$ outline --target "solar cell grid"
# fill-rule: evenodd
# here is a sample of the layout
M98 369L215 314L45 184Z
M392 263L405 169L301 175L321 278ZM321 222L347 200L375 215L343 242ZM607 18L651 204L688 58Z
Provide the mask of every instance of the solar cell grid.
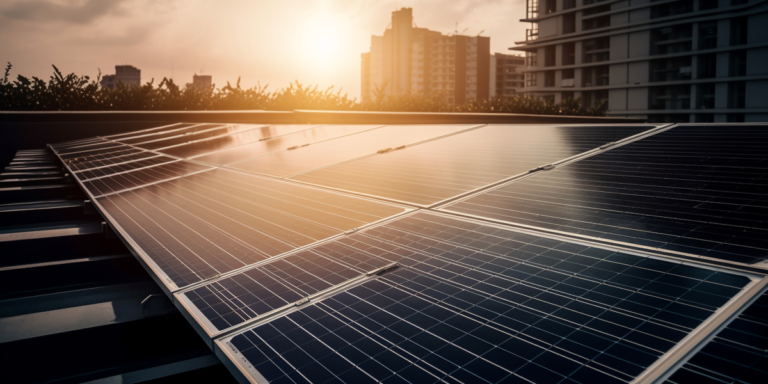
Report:
M668 379L667 383L763 383L768 382L768 316L768 293L762 293L762 295L721 331L697 353Z
M363 276L365 272L384 266L384 262L371 255L357 253L342 244L334 243L326 243L305 251L283 257L268 263L184 293L194 307L211 323L212 331L221 331L285 306L307 297Z
M143 168L137 169L123 173L116 174L106 177L83 181L83 186L94 196L99 196L118 192L187 175L212 169L211 167L184 161L175 161L169 163Z
M106 144L100 144L92 146L79 148L73 148L65 153L58 152L59 157L65 160L79 158L83 158L90 156L101 155L116 152L127 149L130 147L117 143L108 143Z
M219 127L226 126L223 124L193 124L183 127L175 127L156 132L152 132L145 134L141 134L134 137L127 137L112 139L118 142L133 145L158 141L174 137L184 136L184 135Z
M189 132L182 135L167 138L160 140L154 140L149 142L135 144L139 147L151 150L170 148L191 143L196 141L214 138L230 134L249 130L256 128L252 125L228 125L224 126L218 127L193 132Z
M374 155L379 151L391 151L404 146L453 134L470 129L479 125L393 125L334 139L304 147L289 147L285 150L240 163L230 164L234 168L279 177L285 177L298 173L350 160L364 156Z
M98 139L91 142L75 143L71 145L60 147L54 147L57 153L61 155L78 152L86 150L90 150L97 149L108 146L114 145L115 144L102 139Z
M425 206L447 199L528 171L531 168L558 161L598 147L654 128L654 126L555 126L491 125L471 131L410 147L381 156L374 156L290 177L299 181Z
M748 264L762 262L768 255L768 223L764 219L768 213L768 158L764 149L768 143L768 131L760 127L745 127L681 126L604 153L522 179L447 206L443 210L571 233L600 239Z
M137 154L138 160L115 161L116 165L106 166L95 168L87 169L76 174L77 177L83 181L101 177L108 176L119 173L129 172L135 170L178 161L178 160L170 157L158 155L150 153L153 157L147 158L139 155L144 155L147 153L143 153ZM124 159L122 156L120 159Z
M107 167L123 163L145 159L159 156L158 154L136 149L129 149L123 151L101 156L93 156L90 161L85 159L76 161L68 162L67 164L72 171L76 173L91 169Z
M166 125L140 130L132 131L110 135L102 136L100 137L109 140L119 140L124 139L162 132L166 132L180 129L199 124L197 123L175 123L173 124Z
M382 125L324 125L318 127L279 136L260 142L252 143L216 152L195 158L197 160L212 164L221 165L237 162L279 151L295 146L300 146L319 142L339 137L382 127Z
M216 170L98 199L104 208L144 252L152 259L177 287L182 287L268 258L378 220L404 212L404 208L267 179L221 170Z
M725 301L700 297L695 288L730 299L751 281L746 277L563 242L509 230L499 232L499 228L429 214L419 213L333 241L387 261L399 261L401 268L288 315L231 337L231 343L270 382L302 377L313 382L331 379L352 382L391 380L421 381L498 382L505 378L557 383L566 379L584 383L631 381L719 308ZM673 287L663 294L646 286L628 288L608 283L610 276L591 273L586 268L565 272L527 262L535 255L551 255L552 250L571 257L581 255L594 260L587 265L606 263L623 264L633 260L653 276L653 281ZM488 233L519 245L504 255L453 245L439 240L442 233L484 238ZM396 228L400 225L416 225L432 235L428 237ZM703 288L714 283L719 290Z
M225 136L168 148L159 151L170 155L187 158L204 155L209 153L256 142L267 140L274 137L283 135L312 128L314 126L308 125L274 125L260 126L252 125L251 128L242 132L232 133Z

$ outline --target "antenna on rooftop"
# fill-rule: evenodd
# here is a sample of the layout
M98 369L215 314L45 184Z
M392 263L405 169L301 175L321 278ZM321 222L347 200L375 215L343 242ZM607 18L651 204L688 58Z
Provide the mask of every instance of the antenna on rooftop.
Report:
M468 29L468 27L464 29L461 33L462 36Z
M458 22L456 22L455 25L454 34L458 34Z
M476 36L480 36L484 31L485 30L481 30Z

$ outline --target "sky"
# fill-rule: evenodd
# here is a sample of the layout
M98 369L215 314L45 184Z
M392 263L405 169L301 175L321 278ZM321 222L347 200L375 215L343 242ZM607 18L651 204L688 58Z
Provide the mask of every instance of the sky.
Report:
M381 35L391 21L391 12L402 7L412 7L416 26L449 34L457 30L469 35L491 36L491 52L509 53L508 48L524 38L526 24L519 22L525 11L525 0L424 0L402 1L378 0L6 0L0 0L0 61L13 63L12 78L19 74L49 79L53 63L63 72L96 77L100 68L103 74L114 74L114 64L131 64L142 70L142 83L153 79L157 85L163 77L172 77L178 85L190 82L194 73L212 75L217 88L241 79L241 86L269 85L268 90L283 88L295 80L325 88L333 86L352 97L360 97L360 54L369 50L371 35Z

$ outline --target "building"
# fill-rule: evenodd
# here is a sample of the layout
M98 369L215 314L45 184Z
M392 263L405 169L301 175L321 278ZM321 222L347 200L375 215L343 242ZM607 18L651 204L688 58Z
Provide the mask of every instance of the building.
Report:
M521 55L514 55L497 53L490 56L490 76L491 80L489 93L492 98L509 98L522 95L525 83L525 58Z
M201 75L193 74L193 83L187 83L186 86L188 88L195 88L206 89L211 87L212 83L212 75Z
M511 50L525 51L527 58L526 95L558 103L566 97L581 97L586 106L593 106L602 100L606 102L608 115L646 118L652 122L695 122L764 121L768 118L768 66L762 64L768 59L768 34L764 31L768 20L768 2L764 0L653 1L645 0L618 1L574 0L528 0L526 22L531 22L525 40Z
M131 65L115 65L115 74L109 75L103 75L100 85L104 88L114 89L118 83L128 86L140 86L141 82L141 70Z
M372 36L370 52L361 54L361 93L364 101L375 100L376 89L384 90L385 95L406 95L412 93L443 96L449 103L460 103L474 99L488 99L490 95L490 38L481 36L449 35L414 26L411 8L403 8L392 13L391 27L386 29L382 36Z

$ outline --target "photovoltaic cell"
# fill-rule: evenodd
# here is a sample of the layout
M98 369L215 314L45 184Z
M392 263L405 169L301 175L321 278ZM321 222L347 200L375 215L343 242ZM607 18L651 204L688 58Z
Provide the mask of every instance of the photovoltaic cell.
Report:
M764 383L768 382L768 316L768 293L763 293L760 297L718 334L668 379L667 383L681 384L686 383Z
M84 181L83 182L84 187L94 196L100 196L106 194L113 193L146 185L159 182L166 180L212 169L211 167L184 161L176 161L146 168L138 169L124 173L115 174L111 176Z
M600 146L653 128L653 126L561 126L493 125L381 155L374 156L290 177L294 180L427 206L527 171L532 168L557 161Z
M152 150L171 148L192 143L197 141L209 139L249 130L255 128L253 125L227 125L224 126L191 132L182 135L159 140L154 140L149 142L136 144L135 145L142 148Z
M365 156L373 155L380 151L390 151L404 148L404 146L467 130L478 125L392 125L326 141L308 146L290 147L285 150L251 160L230 165L230 167L278 177L284 177L313 169L327 166Z
M104 136L102 138L110 140L117 140L117 141L145 135L171 131L189 127L200 123L176 123L172 124L156 127L140 130L127 132Z
M161 131L153 132L126 137L113 139L121 143L136 145L182 136L195 133L196 132L208 130L213 128L226 126L223 124L193 124L181 127L174 127L170 129L166 129Z
M242 132L232 133L225 136L191 143L161 150L160 152L179 157L189 158L204 155L209 153L243 145L267 140L274 137L292 133L312 128L314 126L308 125L269 125L263 126L251 125L246 127Z
M380 127L382 125L324 125L319 127L274 137L268 140L244 145L216 152L210 154L194 158L197 160L212 164L221 165L237 162L279 151L295 146L300 146L319 142Z
M764 261L768 255L768 171L768 131L763 127L737 126L679 126L672 129L550 171L542 172L445 207L445 210L561 231L600 239L748 264Z
M190 301L212 325L211 333L221 331L295 302L301 299L360 277L367 272L384 266L386 262L382 259L336 242L319 244L310 250L283 257L271 262L184 293Z
M58 154L63 160L78 158L82 158L89 156L111 153L122 150L129 149L130 147L117 143L106 143L104 144L100 144L84 147L78 147L58 152Z
M292 250L390 216L404 212L404 208L382 203L360 199L284 182L251 176L224 170L215 170L97 199L106 211L148 257L154 261L177 287L182 287Z
M111 166L131 161L135 161L159 156L158 154L151 152L131 148L112 154L93 156L75 161L69 161L67 164L74 173L76 173L91 169Z
M147 152L154 156L150 158L146 158L140 157L139 160L119 162L115 165L90 169L77 173L77 177L82 180L87 180L100 177L109 176L114 174L128 172L142 168L145 168L178 161L178 160L170 157L154 154Z
M322 382L333 379L353 383L384 381L431 382L493 382L512 381L597 383L630 382L751 281L747 277L571 243L432 214L420 213L334 241L401 265L399 269L315 303L311 302L293 313L235 335L229 342L268 382ZM472 247L451 244L458 238L473 239Z

